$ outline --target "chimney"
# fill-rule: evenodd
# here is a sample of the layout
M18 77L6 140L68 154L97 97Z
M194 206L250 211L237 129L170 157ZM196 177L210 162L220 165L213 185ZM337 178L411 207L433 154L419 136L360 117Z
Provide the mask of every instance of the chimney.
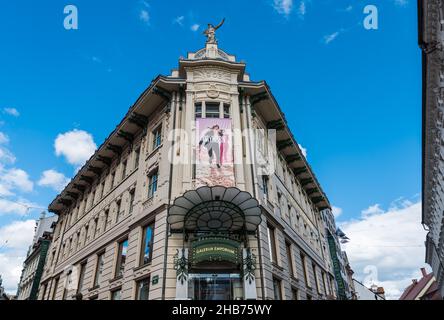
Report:
M421 272L424 278L425 276L426 278L427 274L426 269L423 267L421 268Z

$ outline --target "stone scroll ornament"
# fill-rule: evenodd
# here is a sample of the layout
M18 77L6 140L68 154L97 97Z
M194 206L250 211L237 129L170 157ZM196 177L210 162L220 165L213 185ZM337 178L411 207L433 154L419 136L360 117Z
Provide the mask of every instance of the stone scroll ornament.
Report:
M255 279L254 273L256 269L256 257L253 253L252 254L250 249L247 249L247 254L245 259L243 259L243 272L245 279L249 281L250 285Z
M181 255L179 249L174 257L174 269L176 270L177 274L177 280L181 281L182 286L186 280L187 282L188 274L188 260L185 255L185 249L182 249Z

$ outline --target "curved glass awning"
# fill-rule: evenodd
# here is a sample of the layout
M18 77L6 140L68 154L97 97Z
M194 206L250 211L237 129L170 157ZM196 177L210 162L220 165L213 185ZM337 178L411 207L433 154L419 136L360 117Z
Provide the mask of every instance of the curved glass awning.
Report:
M261 222L261 209L257 200L251 196L251 194L233 187L228 188L220 186L209 187L205 186L197 189L185 192L182 196L176 198L173 204L169 209L168 222L171 228L171 232L181 232L190 233L194 232L235 233L241 233L243 232L252 233L256 231L258 226Z

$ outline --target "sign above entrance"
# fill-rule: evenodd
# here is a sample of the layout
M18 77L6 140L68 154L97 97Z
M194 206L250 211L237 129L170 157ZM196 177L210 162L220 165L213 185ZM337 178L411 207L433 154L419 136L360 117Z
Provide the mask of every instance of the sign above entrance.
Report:
M195 266L201 263L208 262L228 262L237 265L241 263L240 248L240 244L237 242L232 240L221 238L208 238L206 239L194 241L192 245L191 258L191 264Z

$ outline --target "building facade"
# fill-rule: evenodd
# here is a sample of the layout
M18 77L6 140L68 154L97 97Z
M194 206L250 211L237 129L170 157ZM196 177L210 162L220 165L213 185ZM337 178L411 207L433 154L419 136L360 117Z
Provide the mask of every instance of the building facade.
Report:
M422 184L422 223L428 231L426 242L426 261L433 269L441 296L444 297L444 215L444 192L443 188L444 180L444 59L444 48L443 44L444 36L444 6L442 1L435 0L418 1L419 25L419 44L422 51L423 79L423 96L422 107L423 117Z
M336 227L335 219L331 209L329 208L321 211L321 215L324 227L325 227L325 234L328 244L329 253L331 258L336 288L338 295L338 299L343 300L351 300L354 296L354 289L352 277L353 275L353 271L350 266L346 252L342 250L340 240L346 238L345 234L343 234L341 230Z
M18 286L17 295L17 300L36 300L47 254L51 240L52 228L57 220L57 216L46 217L45 212L43 212L36 224L33 241L28 251L27 256L23 264L23 269Z
M441 300L440 292L439 292L436 280L432 272L428 274L425 268L421 268L422 275L421 279L412 279L412 284L407 287L404 291L399 300Z
M130 109L121 122L50 206L49 210L59 216L40 287L39 299L135 299L139 300L182 299L208 300L267 299L291 300L336 299L337 293L327 239L320 212L331 207L329 202L288 127L284 116L266 83L251 81L243 63L237 62L235 57L220 50L210 26L206 47L179 60L179 67L168 76L157 76Z
M354 295L354 299L357 300L385 300L385 294L384 289L383 287L379 287L375 285L372 285L371 288L368 288L363 284L355 279L353 279Z

